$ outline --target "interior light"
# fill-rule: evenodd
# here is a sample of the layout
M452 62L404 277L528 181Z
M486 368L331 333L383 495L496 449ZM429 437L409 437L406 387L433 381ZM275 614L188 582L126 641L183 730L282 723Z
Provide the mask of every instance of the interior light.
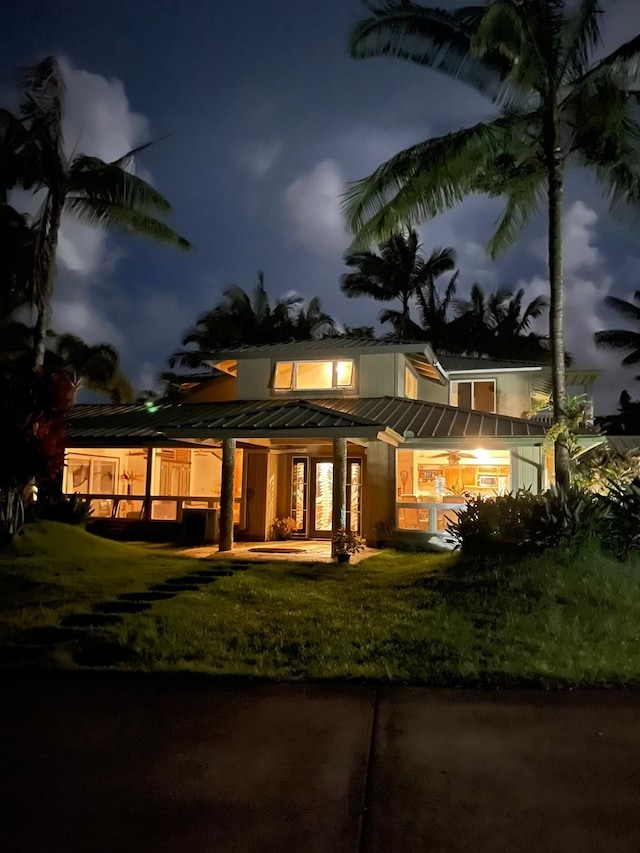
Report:
M483 449L475 449L474 453L476 460L480 463L486 463L491 460L491 456L490 451Z

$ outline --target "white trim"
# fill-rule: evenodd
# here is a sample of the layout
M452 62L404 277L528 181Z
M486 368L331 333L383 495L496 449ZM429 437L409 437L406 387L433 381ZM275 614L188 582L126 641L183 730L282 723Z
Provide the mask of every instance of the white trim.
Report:
M508 368L493 368L489 367L481 369L468 369L449 370L448 372L450 377L455 374L488 374L522 372L540 372L546 369L541 366L532 366L530 367Z
M497 379L492 376L474 379L451 379L449 386L449 406L460 409L459 400L459 392L456 387L458 401L454 404L452 400L453 385L456 384L456 386L462 383L470 383L472 387L471 392L471 404L470 411L482 414L489 414L498 415L497 406L497 396L498 392L497 383ZM494 409L490 411L474 408L474 384L477 382L492 382L494 389Z

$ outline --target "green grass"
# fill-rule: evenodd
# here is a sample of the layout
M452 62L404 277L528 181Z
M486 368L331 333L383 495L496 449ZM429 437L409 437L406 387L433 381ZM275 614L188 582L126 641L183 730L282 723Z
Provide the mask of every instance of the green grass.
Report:
M98 633L102 638L130 647L136 656L126 667L147 670L195 670L214 674L289 679L376 679L437 684L507 685L511 684L580 685L640 684L640 557L621 564L592 547L577 553L556 553L510 565L502 564L481 570L461 563L456 556L383 553L348 568L325 564L263 563L168 601L157 602L151 611L125 617L122 624ZM17 556L0 558L0 575L22 578L19 595L9 613L15 624L42 624L40 608L45 608L47 618L127 589L140 589L154 581L191 570L195 561L162 551L98 540L78 530L43 524L30 531Z
M119 592L139 590L165 579L200 567L194 560L161 551L101 539L80 528L53 522L39 522L26 526L24 534L9 551L0 550L0 642L13 639L20 630L32 627L57 624L60 619L69 613L86 610L91 604L107 599Z

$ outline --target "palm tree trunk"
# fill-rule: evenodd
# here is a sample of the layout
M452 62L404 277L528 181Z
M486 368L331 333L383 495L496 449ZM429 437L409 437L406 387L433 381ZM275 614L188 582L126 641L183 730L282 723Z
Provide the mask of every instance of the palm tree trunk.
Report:
M567 424L566 407L566 383L564 325L563 245L563 157L559 136L557 111L554 105L549 111L545 129L545 150L548 173L548 257L550 292L550 311L549 315L552 371L553 415L555 424L563 426ZM570 457L564 430L555 440L555 473L557 487L566 490L570 486Z
M37 255L34 266L34 300L37 307L37 317L33 337L33 366L35 370L43 367L46 344L46 337L50 326L52 293L56 270L56 256L58 241L58 237L64 205L64 197L52 193L50 200L51 211L48 228L42 237L42 241L38 240L41 247L36 246Z

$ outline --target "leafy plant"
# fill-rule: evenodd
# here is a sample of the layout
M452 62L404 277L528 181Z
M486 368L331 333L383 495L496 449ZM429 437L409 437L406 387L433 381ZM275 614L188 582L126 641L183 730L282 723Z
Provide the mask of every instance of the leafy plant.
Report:
M448 525L448 531L460 541L462 553L478 556L494 554L521 549L524 543L528 541L532 522L537 510L538 497L525 490L518 491L486 499L480 496L468 496L466 508L456 511L457 521Z
M365 540L356 533L341 527L333 536L332 540L334 547L334 551L336 555L350 555L358 553L365 549Z
M90 518L93 512L91 501L76 493L68 496L60 495L55 498L39 498L37 506L37 515L43 519L74 525L86 523Z
M284 517L277 517L272 523L270 529L270 538L278 540L289 540L296 528L296 521L291 517L286 516Z
M608 510L610 521L604 543L605 547L609 548L614 551L619 559L626 559L630 552L640 550L640 477L636 477L632 482L625 484L611 481L608 495L604 499Z
M532 549L540 551L569 543L576 547L586 540L599 538L603 532L605 524L609 516L607 506L597 494L584 489L573 487L566 491L554 486L538 497L536 508L531 518L528 541Z

